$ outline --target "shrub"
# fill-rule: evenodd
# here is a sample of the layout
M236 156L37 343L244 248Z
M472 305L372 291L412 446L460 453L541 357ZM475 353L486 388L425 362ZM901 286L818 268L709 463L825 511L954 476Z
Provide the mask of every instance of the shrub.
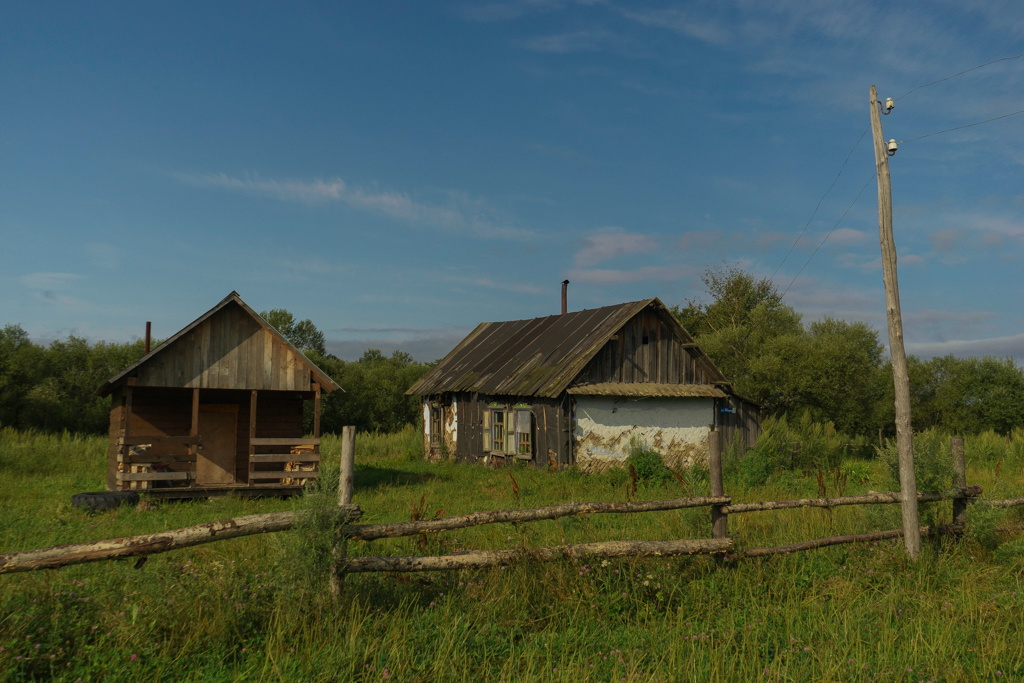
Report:
M625 461L627 466L632 465L640 482L663 482L672 477L665 464L660 453L648 447L641 437L633 436L630 441L628 455Z
M998 545L996 533L1006 514L1004 509L982 504L976 504L967 506L966 515L967 536L981 547L989 551L994 551Z

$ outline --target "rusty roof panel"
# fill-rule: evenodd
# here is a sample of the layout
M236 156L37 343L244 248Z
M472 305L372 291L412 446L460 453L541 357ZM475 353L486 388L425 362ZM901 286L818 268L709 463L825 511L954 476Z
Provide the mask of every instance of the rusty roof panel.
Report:
M593 383L568 388L567 393L574 395L649 397L696 397L725 398L728 394L713 385L689 384L626 383Z
M440 362L406 393L416 395L426 395L450 391L464 391L500 395L533 396L555 398L565 389L603 345L630 318L657 300L650 299L640 301L526 320L482 323Z

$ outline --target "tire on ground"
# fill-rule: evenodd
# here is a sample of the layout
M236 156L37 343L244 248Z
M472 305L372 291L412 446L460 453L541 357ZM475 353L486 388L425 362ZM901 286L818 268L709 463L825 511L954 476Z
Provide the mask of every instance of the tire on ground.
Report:
M119 492L90 492L74 494L71 499L72 506L78 508L84 508L96 511L110 510L125 504L137 504L140 500L138 492L121 491Z

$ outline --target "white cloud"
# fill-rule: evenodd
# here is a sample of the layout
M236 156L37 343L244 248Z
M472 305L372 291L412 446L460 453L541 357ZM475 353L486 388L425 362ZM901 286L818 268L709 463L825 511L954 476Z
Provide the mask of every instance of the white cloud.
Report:
M1024 333L1014 335L995 337L985 339L940 341L936 342L905 343L907 352L926 358L934 356L954 355L963 357L968 356L1012 356L1019 361L1024 358Z
M832 232L828 242L840 245L844 245L857 244L863 242L867 237L867 233L862 231L850 228L840 228Z
M25 275L19 278L21 284L32 289L56 291L64 289L70 286L75 282L83 278L81 275L69 273L39 272Z
M669 281L676 280L695 274L696 270L691 267L667 267L648 266L633 270L595 269L575 269L570 271L567 276L570 281L587 284L602 285L616 285L648 281Z
M588 267L609 259L619 256L636 253L648 253L659 249L659 244L655 239L647 235L625 232L618 228L603 228L602 231L583 240L584 247L575 254L575 265L582 267Z
M659 10L622 10L623 16L642 25L666 29L690 38L717 45L724 45L730 41L730 34L718 22L708 18L702 18L682 9L671 8Z
M177 178L184 183L198 187L236 191L251 195L268 197L282 201L307 204L319 204L338 201L355 209L386 216L407 223L475 234L480 237L506 239L532 239L537 235L532 231L507 225L489 216L481 203L458 193L449 193L450 206L438 206L415 201L408 194L392 191L371 191L351 186L339 178L312 181L263 179L256 177L238 178L221 174L177 174Z

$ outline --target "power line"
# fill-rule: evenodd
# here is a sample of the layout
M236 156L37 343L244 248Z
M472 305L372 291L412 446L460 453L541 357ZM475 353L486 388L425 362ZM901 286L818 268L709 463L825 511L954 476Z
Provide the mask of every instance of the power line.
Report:
M855 205L864 191L877 174L876 170L868 179L849 207L845 211L840 218L807 260L804 265L796 275L787 287L780 298L780 303L796 280L832 234L835 231Z
M810 217L784 258L771 277L772 281L793 251L795 247L804 234L810 223L813 219L825 198L831 191L834 187L846 166L853 153L858 146L870 127L864 129L864 131L850 151L839 171L832 183L820 199Z
M928 83L916 87L896 98L897 101L918 90L942 82L998 62L1013 60L1024 57L1024 52L1018 55L1000 58L985 63Z
M993 121L1006 118L1024 113L1024 109L1011 113L972 123L930 133L905 140L896 144L901 145L907 142L962 129L979 125Z

